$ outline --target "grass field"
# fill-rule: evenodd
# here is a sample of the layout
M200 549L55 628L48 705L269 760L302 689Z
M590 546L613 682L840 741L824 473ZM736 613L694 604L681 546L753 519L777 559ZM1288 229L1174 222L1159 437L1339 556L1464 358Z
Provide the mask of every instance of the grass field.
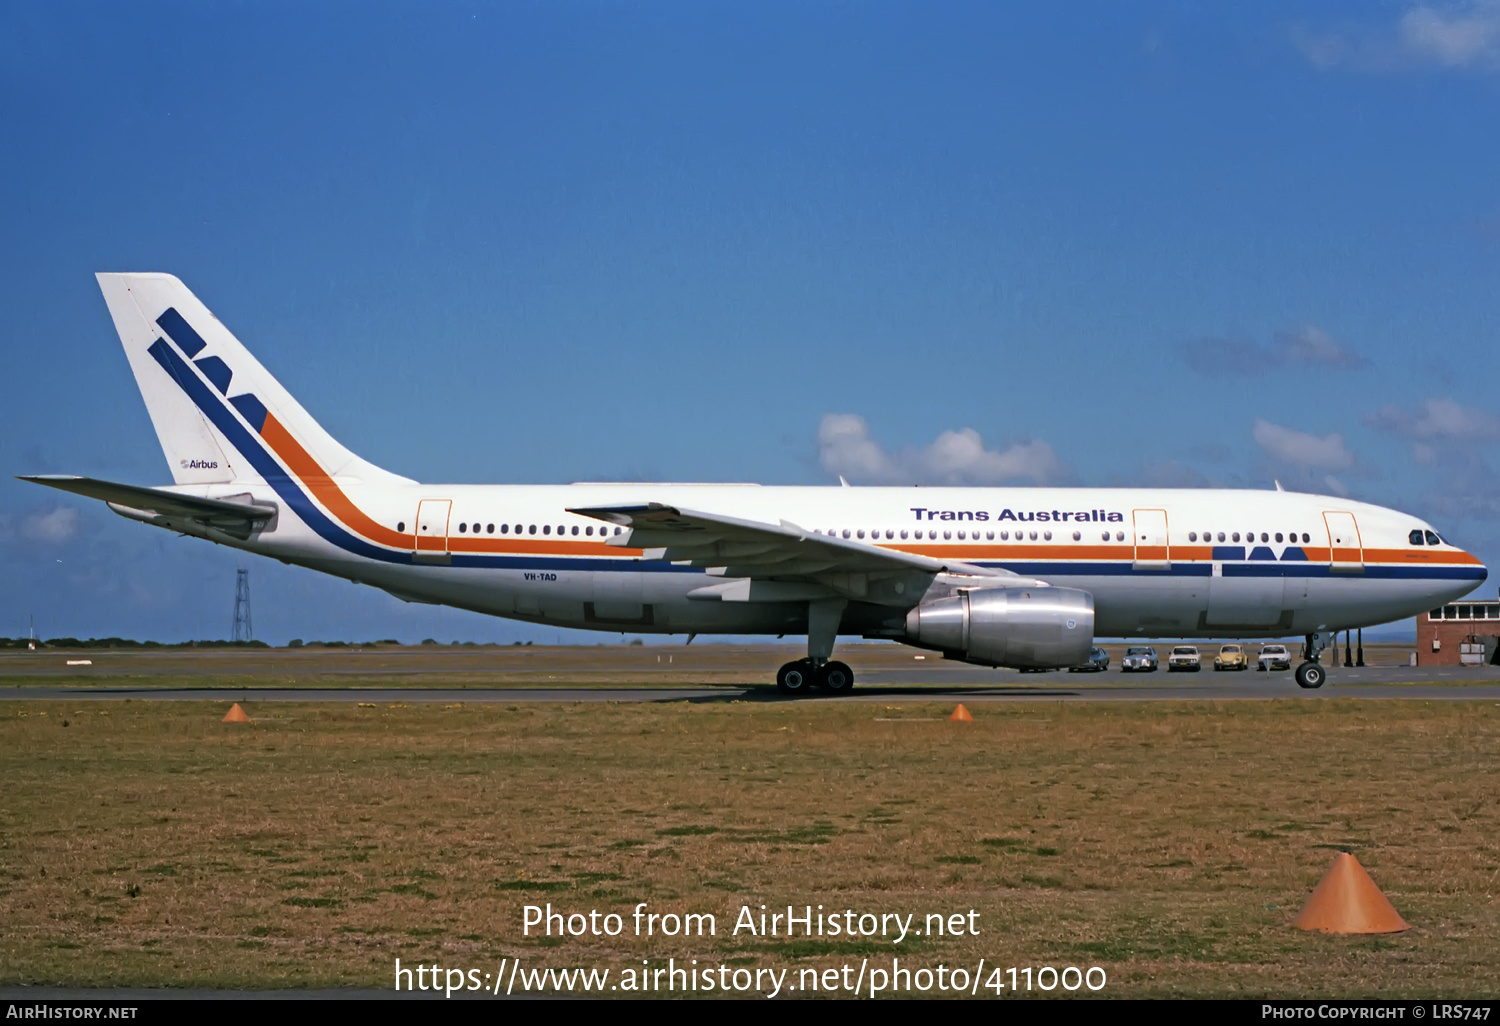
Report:
M902 954L914 965L1103 966L1109 995L1478 996L1500 994L1500 817L1494 780L1500 749L1500 708L1486 703L1387 701L984 705L970 725L945 722L950 707L917 703L259 706L252 726L220 724L225 707L185 703L12 703L0 709L0 984L248 987L391 986L394 960L489 970L505 956L547 966L625 966L674 957L744 966L819 967ZM929 914L978 910L980 936L886 941L731 937L741 905ZM1304 934L1287 925L1340 848L1352 849L1414 929L1402 935L1357 939ZM714 912L717 937L523 938L521 906L547 902L568 911Z

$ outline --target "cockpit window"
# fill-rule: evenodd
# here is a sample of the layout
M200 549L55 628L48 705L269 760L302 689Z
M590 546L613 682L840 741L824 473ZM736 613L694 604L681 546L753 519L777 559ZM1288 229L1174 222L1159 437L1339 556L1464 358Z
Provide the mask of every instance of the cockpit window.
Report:
M1430 531L1426 531L1425 534L1427 544L1432 545L1437 545L1442 544L1441 538L1434 532Z
M1413 529L1409 535L1409 544L1416 546L1424 545L1424 538L1423 531L1419 529Z

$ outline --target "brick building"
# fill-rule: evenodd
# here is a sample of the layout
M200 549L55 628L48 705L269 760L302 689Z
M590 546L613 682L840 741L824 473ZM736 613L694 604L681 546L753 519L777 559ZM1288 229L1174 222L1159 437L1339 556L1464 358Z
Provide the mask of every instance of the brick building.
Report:
M1418 664L1424 666L1453 666L1478 663L1489 664L1500 663L1500 601L1463 600L1417 616Z

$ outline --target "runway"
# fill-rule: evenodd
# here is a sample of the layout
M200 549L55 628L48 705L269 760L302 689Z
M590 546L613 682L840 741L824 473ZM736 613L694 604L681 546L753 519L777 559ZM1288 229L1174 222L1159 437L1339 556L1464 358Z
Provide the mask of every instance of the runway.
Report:
M722 703L727 702L887 702L895 700L989 702L1070 701L1074 702L1271 700L1390 699L1433 701L1500 701L1500 679L1470 682L1393 682L1333 680L1317 691L1300 689L1288 674L1259 680L1201 681L1174 680L1146 683L1038 681L1022 687L991 683L860 683L850 695L786 698L771 685L609 687L605 686L549 687L271 687L249 686L186 687L69 687L29 685L0 689L0 702L31 701L194 701L260 703L297 702L359 704L638 702Z
M1291 672L1173 673L1124 674L1116 668L1100 673L1025 673L976 667L896 645L850 645L844 650L857 678L852 695L785 699L771 683L777 664L802 654L792 646L523 647L371 646L338 649L178 650L84 650L0 654L0 702L32 700L392 703L892 701L925 699L964 702L1228 700L1357 698L1444 701L1500 701L1500 667L1410 666L1405 646L1369 646L1372 666L1328 665L1328 684L1314 692L1297 688Z

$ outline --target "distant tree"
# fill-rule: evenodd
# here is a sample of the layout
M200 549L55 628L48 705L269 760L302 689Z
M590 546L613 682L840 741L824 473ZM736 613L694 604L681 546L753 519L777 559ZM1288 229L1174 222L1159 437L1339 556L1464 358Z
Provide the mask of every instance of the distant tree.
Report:
M431 638L427 638L422 640L420 644L426 646L435 646L439 644L435 639Z
M633 638L629 643L630 646L642 646L644 643L641 638Z
M290 640L287 645L288 648L299 648L304 647L304 639L296 638Z

